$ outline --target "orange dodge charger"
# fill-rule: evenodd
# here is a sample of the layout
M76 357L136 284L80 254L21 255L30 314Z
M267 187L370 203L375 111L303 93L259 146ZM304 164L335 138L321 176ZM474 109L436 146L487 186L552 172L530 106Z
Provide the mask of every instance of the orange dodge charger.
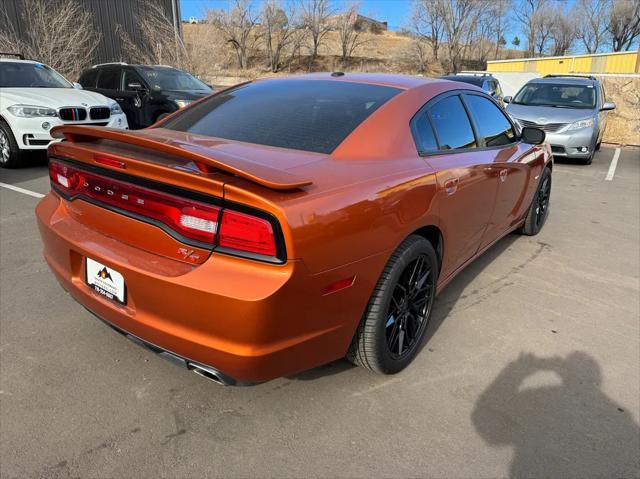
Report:
M420 351L436 294L464 267L503 236L515 230L531 236L538 232L547 218L551 185L552 156L542 131L525 127L521 132L491 97L471 85L449 81L377 74L344 74L340 72L255 81L224 90L191 105L140 132L70 125L55 127L54 136L65 139L48 147L51 191L36 207L45 258L61 285L82 305L120 333L172 361L222 384L251 384L302 371L343 357L370 370L391 375L405 368Z

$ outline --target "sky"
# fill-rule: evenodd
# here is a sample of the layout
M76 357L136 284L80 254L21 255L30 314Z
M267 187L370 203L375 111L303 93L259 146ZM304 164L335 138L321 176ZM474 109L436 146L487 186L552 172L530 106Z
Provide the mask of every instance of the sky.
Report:
M361 14L369 16L388 22L390 29L398 29L405 25L406 20L409 15L411 0L360 0L361 10ZM199 18L207 8L224 8L230 3L226 0L180 0L181 16L185 20L192 16ZM332 0L337 7L341 3L340 0ZM256 4L260 4L260 0L256 0Z

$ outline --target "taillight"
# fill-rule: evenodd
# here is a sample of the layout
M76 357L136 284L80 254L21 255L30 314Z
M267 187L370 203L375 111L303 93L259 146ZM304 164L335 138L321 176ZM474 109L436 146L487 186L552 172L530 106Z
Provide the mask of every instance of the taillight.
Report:
M130 183L99 175L52 160L49 164L51 182L68 197L82 196L147 219L154 220L169 228L185 238L202 243L214 245L220 208L207 204L141 187Z
M259 255L270 261L280 262L284 259L282 251L278 250L276 235L272 222L263 217L229 209L151 189L76 167L67 163L51 159L49 163L50 179L56 190L72 201L76 196L95 201L144 220L149 219L156 224L180 240L187 243L195 241L200 245L204 243L212 247L219 247L227 252L252 257Z
M251 215L242 213L236 211L225 209L222 214L218 242L219 246L239 251L270 256L276 256L277 250L275 237L272 225L268 220Z

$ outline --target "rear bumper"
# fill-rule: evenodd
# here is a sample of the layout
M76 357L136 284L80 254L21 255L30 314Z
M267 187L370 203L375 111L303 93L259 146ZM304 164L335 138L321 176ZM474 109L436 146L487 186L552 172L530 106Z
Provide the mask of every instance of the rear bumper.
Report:
M104 235L79 223L67 210L69 204L50 192L37 206L37 219L44 245L44 257L60 283L76 301L118 330L137 337L161 350L200 365L209 366L235 382L259 382L294 373L326 363L344 356L378 275L386 260L386 254L372 257L327 272L311 275L302 261L289 260L285 265L266 264L219 254L211 257L203 265L191 265L144 251ZM123 274L127 290L127 305L117 304L99 295L85 283L85 260L88 256ZM322 290L326 285L352 275L357 277L352 287L323 297Z

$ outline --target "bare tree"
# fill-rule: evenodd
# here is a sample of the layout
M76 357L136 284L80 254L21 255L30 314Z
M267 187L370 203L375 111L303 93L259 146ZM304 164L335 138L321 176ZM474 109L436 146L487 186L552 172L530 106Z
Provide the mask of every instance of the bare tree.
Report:
M614 0L610 13L607 29L611 37L613 50L616 52L629 50L638 36L640 36L640 0Z
M357 28L357 24L359 7L359 3L353 3L349 5L348 4L345 12L338 16L336 24L336 28L339 34L342 52L342 60L345 61L350 58L351 58L355 50L366 42L366 38L362 36L363 31L361 28Z
M331 30L330 18L335 13L328 0L302 0L301 5L303 22L312 39L312 59L316 58L318 54L318 49L327 33Z
M521 0L514 10L514 16L521 27L526 39L527 50L528 56L533 56L536 50L537 40L537 26L536 19L539 15L540 10L548 3L548 0Z
M78 0L24 0L23 18L26 26L24 35L20 36L6 13L0 15L0 51L20 52L29 58L45 63L68 77L75 79L84 68L91 64L94 52L99 42L100 36L96 34L90 13L84 9Z
M272 72L277 72L280 68L282 53L285 48L293 43L296 31L300 29L298 18L297 5L295 2L291 1L286 4L287 11L283 8L282 3L278 0L266 0L263 5L262 14L262 25L264 29L264 38L266 46L269 67Z
M141 44L135 42L121 25L117 25L116 29L121 38L122 59L132 62L146 64L166 64L189 69L190 65L189 56L185 46L171 19L159 4L150 0L146 0L142 6L143 15L136 15L135 21L140 33Z
M588 53L597 53L600 48L605 42L607 34L607 23L611 6L611 0L577 0L570 14L571 17L575 19L576 31L576 36L581 42Z
M226 42L231 45L236 54L239 69L246 69L248 66L249 55L259 38L258 32L256 27L258 23L259 17L255 10L252 0L232 0L232 4L228 10L208 10L207 15L208 21L216 28L222 32Z
M444 4L444 15L442 19L446 40L446 44L450 68L454 71L458 71L461 65L461 62L477 27L478 18L478 14L484 3L482 0L447 0Z
M557 11L557 14L553 20L550 33L552 44L550 53L554 56L565 56L571 48L576 38L576 25L574 19L569 15L561 14L564 12Z
M425 40L429 42L433 53L434 59L438 61L439 50L444 34L444 28L442 22L444 15L445 0L414 0L411 17L411 27L419 42ZM418 48L422 49L424 45L420 45Z
M547 50L552 37L552 31L554 27L557 11L547 3L538 9L531 19L531 26L533 34L533 53L539 56L543 55Z
M490 3L491 11L495 18L494 25L495 51L494 57L498 60L500 48L506 46L506 41L504 36L509 27L509 17L508 13L510 12L512 5L512 0L495 0L494 2Z

